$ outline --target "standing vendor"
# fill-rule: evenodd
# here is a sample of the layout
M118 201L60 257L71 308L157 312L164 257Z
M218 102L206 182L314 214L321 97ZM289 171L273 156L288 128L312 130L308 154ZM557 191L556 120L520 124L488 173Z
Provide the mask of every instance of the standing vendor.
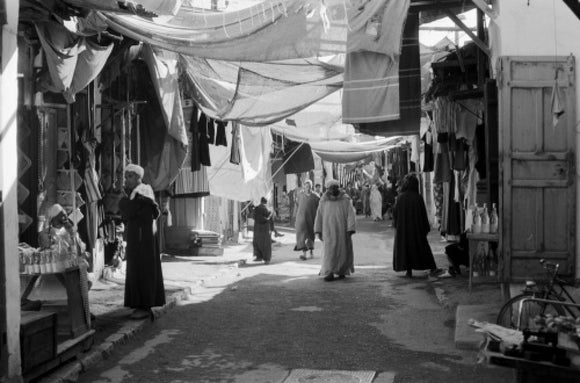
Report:
M156 202L151 186L143 183L144 169L136 164L128 164L125 169L125 186L128 196L123 197L119 202L119 209L126 223L126 258L127 262L124 306L135 309L130 316L133 319L143 319L152 316L151 307L162 306L166 303L160 256L157 244L155 220L160 216L160 210Z

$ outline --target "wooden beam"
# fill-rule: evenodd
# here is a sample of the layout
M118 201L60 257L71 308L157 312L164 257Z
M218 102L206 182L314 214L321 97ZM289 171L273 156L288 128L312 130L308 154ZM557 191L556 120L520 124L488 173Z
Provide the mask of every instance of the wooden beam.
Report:
M497 18L497 12L490 7L484 0L471 0L475 6L476 6L489 17L493 20Z
M471 30L471 29L466 26L453 12L446 8L443 8L442 11L458 26L466 33L483 52L489 57L491 57L491 52L488 46L475 35Z
M564 2L569 8L576 16L579 20L580 18L580 2L577 0L563 0Z
M418 0L414 1L412 0L410 4L410 12L416 12L434 10L440 10L444 7L449 8L453 8L457 7L462 8L465 4L465 0Z

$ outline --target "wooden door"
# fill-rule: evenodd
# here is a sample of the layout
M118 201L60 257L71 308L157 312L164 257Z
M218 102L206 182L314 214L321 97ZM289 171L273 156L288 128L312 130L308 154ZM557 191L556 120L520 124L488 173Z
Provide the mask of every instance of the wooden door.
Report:
M545 273L539 262L542 258L559 263L561 274L571 276L574 272L576 227L575 222L576 211L575 194L575 91L574 58L570 57L501 57L499 70L500 116L501 123L500 130L500 207L501 211L500 226L503 267L501 274L503 281L520 281L532 278L545 278ZM560 90L560 104L565 110L556 127L553 127L552 96L557 68L557 79Z

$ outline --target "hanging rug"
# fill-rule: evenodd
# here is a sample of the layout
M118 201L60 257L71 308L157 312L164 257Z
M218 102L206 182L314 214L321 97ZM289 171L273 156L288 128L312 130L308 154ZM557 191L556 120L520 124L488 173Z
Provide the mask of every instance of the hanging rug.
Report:
M284 383L371 383L375 375L375 371L353 371L331 370L320 370L296 369L291 371L290 375L284 380Z

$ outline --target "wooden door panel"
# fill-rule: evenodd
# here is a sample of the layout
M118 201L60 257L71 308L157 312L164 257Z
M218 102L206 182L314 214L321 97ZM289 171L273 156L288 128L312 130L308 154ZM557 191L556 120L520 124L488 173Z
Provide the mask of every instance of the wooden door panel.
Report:
M545 188L544 191L544 241L544 247L546 251L553 251L564 252L568 250L567 240L570 235L567 229L566 217L568 213L568 207L559 201L565 201L567 197L567 190L563 188Z
M513 215L513 226L519 229L513 230L511 235L512 249L515 251L534 251L536 247L537 214L539 207L537 203L536 192L528 188L513 188L513 210L519 213Z
M501 125L500 146L501 169L500 173L501 193L500 205L502 214L500 243L504 263L502 279L507 282L531 278L542 278L546 275L538 260L544 258L559 263L562 274L573 275L575 262L576 211L575 158L575 90L574 57L502 57L500 63ZM558 81L561 104L565 111L554 128L551 101L555 81Z
M534 161L514 160L512 164L512 172L514 180L558 180L567 182L569 175L569 167L567 161Z
M513 107L513 113L511 121L512 130L511 131L512 135L511 139L513 152L532 152L536 151L536 115L532 111L531 105L535 103L536 98L534 94L535 89L517 88L512 91Z
M551 108L551 100L552 88L544 88L544 103L543 110L546 111L543 115L543 126L546 127L543 131L543 150L546 152L566 152L570 144L568 141L569 133L568 119L562 117L555 128L552 125L553 117L550 112ZM561 92L561 100L564 105L568 104L567 97L567 92Z
M546 270L537 262L537 258L530 259L520 256L514 259L511 266L512 270L512 280L518 281L529 280L545 280L547 277ZM551 254L547 254L543 258L560 265L560 273L564 274L568 274L573 270L573 266L567 258L555 257L549 255Z

